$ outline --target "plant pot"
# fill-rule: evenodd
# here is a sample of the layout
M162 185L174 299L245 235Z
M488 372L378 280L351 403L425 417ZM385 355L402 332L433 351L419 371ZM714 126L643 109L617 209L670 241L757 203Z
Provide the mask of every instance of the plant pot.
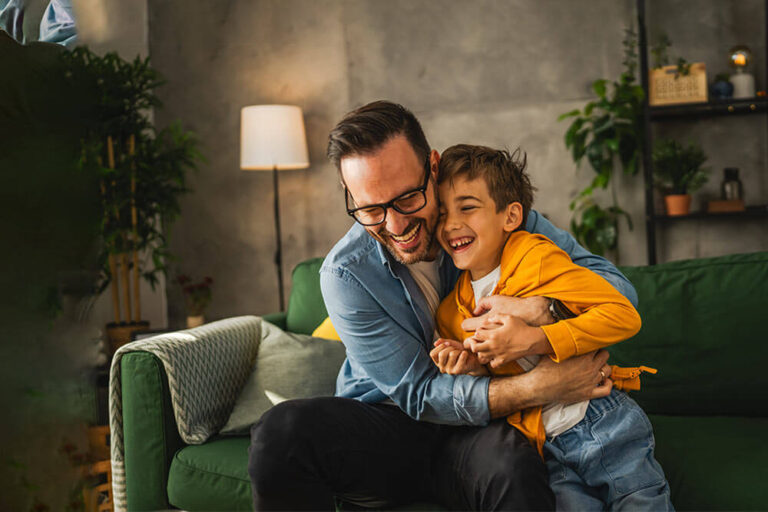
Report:
M131 342L131 333L138 331L144 331L149 329L149 321L139 321L137 322L123 322L119 323L111 322L106 325L106 332L110 350L110 355L112 355L122 346L130 342Z
M188 316L187 319L187 328L192 328L200 326L204 324L205 320L204 315L197 315L195 316Z
M667 215L672 216L677 216L686 215L690 213L691 195L689 194L673 194L664 196Z

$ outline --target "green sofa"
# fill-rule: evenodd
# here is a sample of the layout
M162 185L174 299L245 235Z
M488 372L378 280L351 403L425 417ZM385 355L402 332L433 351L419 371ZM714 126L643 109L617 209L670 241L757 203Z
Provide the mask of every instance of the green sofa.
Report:
M622 269L638 290L643 327L637 336L612 348L612 363L628 365L643 364L660 369L658 375L645 377L642 391L632 394L647 411L656 433L656 454L671 485L673 501L678 510L755 510L768 508L768 446L762 436L768 433L768 339L762 327L763 315L768 316L768 252L669 263L650 267L627 267ZM177 507L189 510L246 510L252 508L247 468L248 437L216 437L201 445L186 447L179 437L170 404L167 379L160 360L148 353L137 352L124 355L121 361L127 499L129 510L153 510ZM293 272L293 286L286 314L267 315L266 319L291 332L310 333L326 317L317 274L322 260L318 258L301 263Z

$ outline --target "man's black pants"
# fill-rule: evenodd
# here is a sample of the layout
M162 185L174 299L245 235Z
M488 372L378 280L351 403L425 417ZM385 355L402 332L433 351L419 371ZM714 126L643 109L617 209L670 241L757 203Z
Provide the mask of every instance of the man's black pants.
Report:
M272 408L252 427L249 454L249 467L256 510L334 510L335 498L366 507L392 507L416 501L433 501L453 510L554 510L555 500L549 487L546 467L533 447L518 430L508 425L504 419L495 420L485 427L451 426L415 421L394 405L366 404L353 399L328 397L286 401Z

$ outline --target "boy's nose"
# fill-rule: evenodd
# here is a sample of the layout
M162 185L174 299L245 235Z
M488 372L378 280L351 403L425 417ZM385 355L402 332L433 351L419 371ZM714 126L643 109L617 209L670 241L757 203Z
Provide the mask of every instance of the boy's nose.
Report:
M459 223L455 220L456 217L446 213L443 218L443 229L447 231L460 227Z

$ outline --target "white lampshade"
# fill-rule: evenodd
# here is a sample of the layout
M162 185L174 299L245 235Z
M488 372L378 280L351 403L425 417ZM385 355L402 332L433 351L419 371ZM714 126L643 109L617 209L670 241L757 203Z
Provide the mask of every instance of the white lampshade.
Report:
M309 167L309 163L305 131L301 107L286 105L258 105L241 108L241 146L240 167L245 170L271 170L275 167L279 170L300 169Z

